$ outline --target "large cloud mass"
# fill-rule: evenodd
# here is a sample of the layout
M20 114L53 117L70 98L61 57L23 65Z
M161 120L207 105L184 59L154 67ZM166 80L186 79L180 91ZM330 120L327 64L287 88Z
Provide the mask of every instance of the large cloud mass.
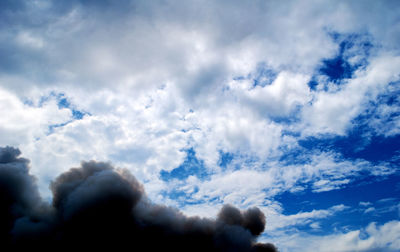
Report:
M29 174L28 160L20 157L20 150L9 147L0 148L0 152L1 224L1 239L3 248L20 249L24 248L47 249L59 248L63 249L129 249L135 251L157 251L161 250L176 251L277 251L272 244L255 243L256 237L264 230L265 216L257 207L243 212L232 206L226 205L220 212L216 220L194 217L187 217L176 209L151 203L145 195L141 184L126 170L113 168L110 164L92 161L82 163L80 168L73 168L59 176L51 185L53 200L51 205L41 201L36 186L34 177Z
M115 204L122 209L157 209L157 204L176 207L185 214L206 217L218 216L218 209L232 217L229 222L250 232L251 237L259 235L262 225L249 221L264 213L270 221L260 238L269 241L270 235L282 234L274 240L282 251L302 248L300 235L321 241L317 235L335 237L366 228L376 222L378 227L399 219L398 200L400 133L400 3L392 0L319 1L315 0L287 1L244 1L98 0L55 1L51 0L5 0L0 2L0 145L17 147L31 162L30 176L22 176L26 160L19 158L14 165L21 173L13 173L7 183L22 185L9 190L6 195L15 195L6 216L5 232L13 225L28 234L31 227L40 228L51 235L47 225L60 218L74 219L76 208L90 211L93 202L102 202L108 197L121 197ZM125 167L142 183L141 187L122 170L114 169L105 164L86 163L77 170L67 170L81 160L108 160L117 167ZM183 223L188 220L176 212L160 208L160 215L173 215ZM290 243L285 242L292 232L300 232ZM367 212L358 202L371 202ZM55 202L50 206L37 199L40 195L47 202ZM150 220L152 216L143 212L140 218ZM383 205L379 200L394 197ZM19 216L35 216L34 221ZM232 209L223 205L233 205L241 211ZM352 216L348 224L344 216Z

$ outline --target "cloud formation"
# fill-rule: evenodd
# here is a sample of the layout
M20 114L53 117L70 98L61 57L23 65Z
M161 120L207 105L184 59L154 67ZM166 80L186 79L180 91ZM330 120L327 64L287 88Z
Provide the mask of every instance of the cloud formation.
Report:
M296 233L284 235L281 242L285 247L279 249L283 251L314 251L331 252L356 251L365 252L386 251L390 252L399 251L400 247L400 221L396 220L392 220L380 225L374 222L372 222L363 228L344 232L336 232L336 233L324 236L302 234Z
M196 217L187 217L176 209L152 203L146 196L142 186L131 173L125 169L115 168L108 163L91 161L82 163L79 168L73 168L58 176L50 185L53 195L52 205L42 201L37 190L35 178L29 174L29 160L20 157L20 150L10 147L1 147L0 152L0 199L2 203L0 208L1 234L2 243L15 249L34 248L45 250L54 248L69 249L83 248L98 249L111 248L116 249L131 248L136 251L157 251L161 250L176 251L278 251L272 244L257 243L256 239L263 231L266 223L264 215L257 207L242 211L230 205L224 205L216 219L211 219Z
M330 235L335 230L345 233L349 230L361 230L374 220L379 225L398 217L398 208L383 208L376 203L378 199L395 197L399 172L400 128L400 18L400 3L392 0L317 1L305 0L291 2L255 0L250 1L144 0L77 0L65 1L43 0L2 0L0 8L0 144L18 147L31 161L30 173L36 177L39 194L48 202L53 196L48 184L53 180L54 190L60 196L59 211L46 204L31 203L30 212L50 211L49 216L73 216L74 206L87 207L80 198L66 200L64 195L75 195L75 187L57 187L56 178L79 160L110 160L115 167L127 167L145 187L148 201L180 208L185 214L206 217L216 216L224 204L231 204L241 209L258 207L271 218L264 233L296 229L303 230L305 238L310 234ZM103 191L90 187L92 179L71 175L80 195L90 198ZM369 184L363 198L354 195L366 180ZM44 228L52 220L41 219L31 225ZM244 223L244 211L234 223ZM29 218L18 218L18 223L29 223ZM366 217L355 216L350 209L354 209ZM342 205L350 207L342 211L333 207ZM357 205L361 202L371 202L370 206ZM143 204L142 196L134 206Z

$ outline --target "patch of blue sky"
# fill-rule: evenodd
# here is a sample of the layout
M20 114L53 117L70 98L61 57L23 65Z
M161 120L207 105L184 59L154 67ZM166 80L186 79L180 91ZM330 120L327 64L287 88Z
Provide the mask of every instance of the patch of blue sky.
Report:
M218 164L221 168L225 168L231 163L235 156L234 154L229 152L225 152L221 150L219 152L219 157Z
M355 69L342 57L344 56L340 54L334 58L323 60L323 65L319 70L320 73L327 76L328 77L330 81L337 82L343 79L351 78L352 74L353 73Z
M351 34L340 34L335 40L340 43L340 53L344 59L345 59L352 65L356 67L362 67L368 65L368 57L373 53L373 48L378 46L373 44L373 38L368 34L359 34L353 33Z
M313 160L311 160L313 152L312 150L309 150L301 148L294 148L292 149L287 149L283 150L282 154L279 158L279 162L283 165L285 166L292 165L300 165L309 163Z
M59 108L66 108L71 110L72 114L74 119L82 119L85 115L89 114L89 113L75 109L75 108L70 102L64 94L60 93L61 94L57 94L56 96L58 103L57 103Z
M203 161L198 159L195 151L192 147L186 150L187 155L183 163L176 168L168 172L164 170L160 172L160 177L163 181L172 182L174 186L168 190L161 191L161 196L174 200L182 207L186 205L202 204L206 203L208 204L217 203L222 204L223 200L218 196L209 197L208 195L200 199L195 199L191 196L198 192L198 188L194 187L189 189L185 187L185 180L190 176L194 176L203 181L210 179L213 173L208 170ZM222 171L231 170L237 170L241 169L245 166L253 167L253 163L259 160L237 153L225 152L221 150L219 152L219 158L218 165Z
M233 77L233 80L237 81L241 81L244 80L249 79L251 75L250 74L246 76L239 76Z
M333 231L333 226L337 229L346 227L350 230L355 230L365 226L372 222L376 222L381 224L394 219L399 219L399 200L385 203L380 200L395 197L400 194L399 154L400 146L400 136L390 137L374 136L366 144L362 142L362 133L361 135L346 137L337 137L326 139L310 138L300 141L300 148L295 149L285 153L281 158L280 162L284 165L301 164L305 164L310 162L310 158L313 151L328 151L339 152L341 158L350 159L363 159L375 164L383 163L390 166L398 172L383 176L374 176L367 170L358 172L354 178L349 177L349 182L333 190L318 192L313 191L312 185L312 181L301 182L295 185L303 189L296 192L285 192L275 197L275 199L280 202L285 209L283 213L289 215L301 212L309 212L315 209L327 209L335 205L343 204L350 207L347 211L340 212L329 218L318 220L318 229L305 224L301 227L295 227L300 230L311 232L321 232L325 234ZM351 145L358 141L362 148L358 148ZM360 202L372 202L367 206L360 206Z
M245 76L235 76L232 80L238 81L247 80L251 80L253 88L257 86L259 86L263 87L272 84L272 83L276 78L278 74L279 73L270 67L265 63L259 63L256 68L255 71L250 73Z
M340 189L314 193L311 188L305 188L307 189L295 193L285 192L276 196L275 199L282 203L285 207L284 212L283 213L288 215L303 212L311 211L314 209L325 209L336 205L343 204L354 208L358 208L359 202L375 202L387 198L391 198L396 195L399 195L400 191L398 187L400 183L400 177L398 174L394 174L385 178L379 179L371 176L355 181Z
M316 90L318 85L323 85L323 89L327 89L324 79L332 83L340 84L343 80L351 78L356 70L363 68L368 65L368 57L370 56L372 48L374 47L369 36L361 34L348 34L330 33L331 36L334 42L338 44L338 51L334 57L322 60L320 65L315 74L311 79L308 84L311 90Z
M299 141L300 146L308 150L333 151L342 155L346 159L363 159L373 163L383 162L384 161L391 163L398 154L399 156L400 144L400 135L391 137L377 136L372 136L369 140L365 140L358 132L356 132L344 137L340 136L324 139L312 137Z
M31 100L27 98L24 98L23 100L23 104L28 106L33 107L34 106L34 102Z
M274 70L269 67L264 63L260 63L262 64L258 64L257 68L252 78L253 78L253 87L258 86L264 87L264 86L272 84L272 83L276 78L278 73Z
M163 197L175 200L180 204L184 205L188 204L190 198L191 193L188 193L182 190L180 190L175 188L171 190L165 190L161 191L161 194Z
M212 204L217 203L222 204L223 200L219 197L218 196L212 197L207 196L200 198L202 199L194 198L193 195L198 192L198 188L196 187L195 187L191 190L183 190L178 187L176 187L169 190L164 190L159 193L165 198L167 198L176 201L179 207L184 207L189 205L208 204Z
M232 153L227 154L229 153L220 152L219 166L223 172L231 172L244 169L251 169L266 170L269 168L269 164L264 162L261 158L256 155L250 154L246 154L239 151L238 152ZM223 157L226 158L225 163L221 162ZM220 155L222 154L223 156Z
M201 180L207 180L214 173L205 167L204 161L197 158L195 150L192 148L186 149L186 157L182 164L170 171L161 170L160 174L160 178L164 181L178 180L182 181L186 179L190 176L194 176ZM245 166L252 166L253 163L259 161L253 157L245 156L239 153L224 152L223 150L219 150L219 159L217 164L221 169L222 171L227 170L238 170ZM239 162L236 161L239 160Z
M363 117L360 119L364 119L364 123L369 125L374 131L377 135L392 136L400 133L399 123L400 121L400 82L395 82L393 83L389 83L386 88L387 88L386 92L378 96L376 100L370 102L368 108L362 115Z
M170 171L161 170L160 174L160 178L165 181L169 181L173 179L175 179L182 180L188 178L190 176L196 176L199 178L204 179L208 177L209 175L203 161L198 159L196 156L196 151L192 148L190 148L186 150L186 155L187 155L183 163L176 168Z
M54 131L57 127L58 128L62 127L72 122L72 120L70 120L68 121L63 123L50 125L48 127L48 131L47 133L48 135L54 133Z
M303 212L310 212L314 210L328 209L334 206L342 204L348 208L336 212L329 216L315 220L320 228L316 229L306 223L300 223L297 228L309 232L320 232L327 234L346 228L350 230L355 230L366 226L372 222L382 224L392 220L400 220L399 211L400 177L399 175L393 175L381 180L376 180L375 178L367 177L360 181L355 182L342 189L316 193L309 189L295 193L285 192L275 197L275 200L279 201L284 207L283 214L288 215L294 215Z
M302 134L298 131L295 131L286 129L282 129L282 136L287 136L300 137L301 135Z
M44 96L40 98L38 105L40 107L44 105L44 103L45 103L52 99L55 99L57 103L58 108L61 109L68 109L71 111L72 115L72 119L62 123L50 125L48 127L48 133L46 134L52 134L56 128L59 128L64 126L76 120L81 120L84 116L89 115L90 115L90 113L76 109L76 108L68 99L65 94L61 93L51 92L48 96ZM31 102L29 103L25 103L28 104L34 104Z
M71 110L73 119L78 120L82 119L85 115L90 115L90 113L80 110L76 109L76 108L69 100L66 96L65 94L61 93L51 92L48 96L44 96L40 98L39 103L39 107L43 106L43 104L52 99L56 99L59 110L60 109L64 108L69 109Z

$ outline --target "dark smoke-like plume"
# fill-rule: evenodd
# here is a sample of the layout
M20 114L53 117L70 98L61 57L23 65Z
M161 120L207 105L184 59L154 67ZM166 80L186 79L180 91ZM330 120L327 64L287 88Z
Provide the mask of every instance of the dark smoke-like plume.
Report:
M257 207L242 211L230 205L225 205L220 211L216 220L197 217L187 217L176 209L152 203L145 195L142 185L126 169L115 169L108 163L91 161L82 163L80 168L73 168L57 177L50 185L53 195L52 205L41 200L38 192L35 178L29 174L29 160L19 157L20 150L10 147L0 148L0 246L15 251L31 249L42 251L105 250L122 251L278 251L272 244L256 243L256 238L265 228L265 216Z

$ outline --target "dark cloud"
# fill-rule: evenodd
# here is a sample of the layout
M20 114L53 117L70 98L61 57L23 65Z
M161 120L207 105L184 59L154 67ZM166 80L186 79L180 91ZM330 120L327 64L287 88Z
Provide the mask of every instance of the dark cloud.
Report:
M218 220L229 225L237 225L242 227L250 231L252 235L257 236L261 234L264 230L266 222L264 214L257 208L251 208L243 212L231 205L225 205L221 210L218 215Z
M0 202L1 206L0 211L0 239L1 243L10 242L12 228L17 220L26 216L33 216L35 211L38 209L41 201L35 182L35 178L28 174L29 169L28 168L29 160L22 158L18 158L20 151L10 147L0 148Z
M52 203L46 203L40 198L34 177L29 174L29 160L19 157L20 150L10 147L0 148L0 231L1 243L15 250L24 249L56 250L111 249L115 251L123 250L140 251L268 251L278 251L272 244L256 243L256 238L264 230L265 216L257 207L242 211L230 205L223 206L216 220L196 216L188 218L177 209L152 203L146 196L142 186L129 171L112 167L109 163L91 161L82 163L80 168L73 168L57 177L50 185L53 195Z

